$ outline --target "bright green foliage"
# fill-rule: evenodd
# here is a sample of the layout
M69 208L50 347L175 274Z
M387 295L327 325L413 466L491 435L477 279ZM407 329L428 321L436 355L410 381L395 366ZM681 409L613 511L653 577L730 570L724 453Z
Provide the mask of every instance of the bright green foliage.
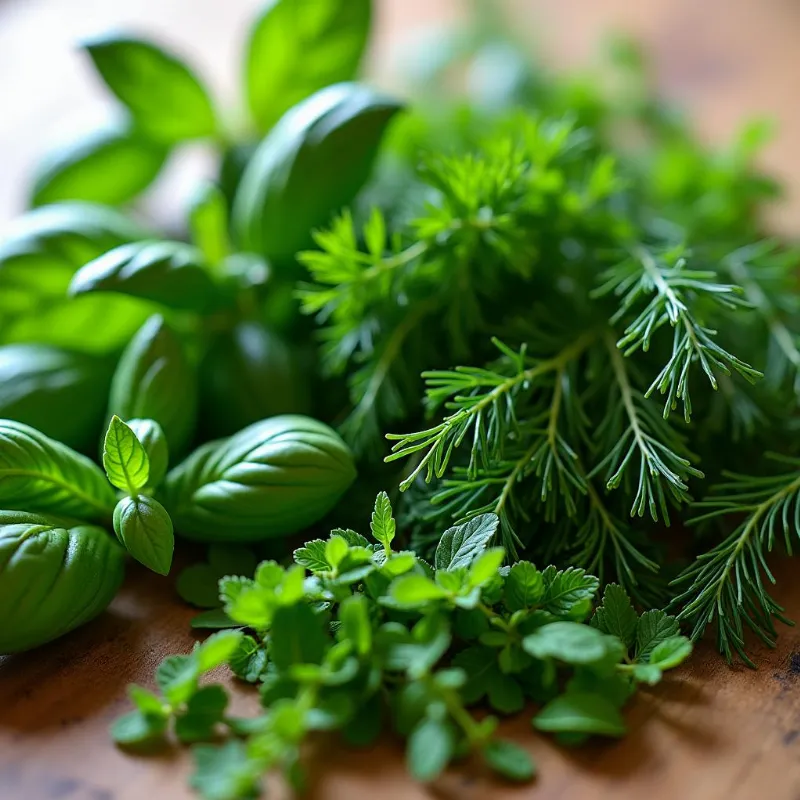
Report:
M145 495L138 495L134 497L126 497L119 501L113 512L113 526L115 533L131 555L147 567L158 574L167 575L171 566L174 547L174 535L172 521L163 506L156 500Z
M155 679L164 697L132 695L138 709L111 729L118 743L127 746L165 734L173 717L175 734L183 741L206 739L226 725L232 737L220 747L204 745L195 750L196 768L191 784L204 798L255 798L263 773L279 768L296 784L302 741L315 731L342 730L349 742L371 743L387 718L407 742L407 769L420 781L434 780L456 757L478 753L501 777L527 782L536 771L528 753L518 745L494 737L497 717L474 718L468 706L486 701L499 715L519 712L528 704L540 705L532 724L578 741L591 734L615 737L625 733L622 708L640 682L657 683L662 671L678 664L692 651L689 640L677 634L677 622L659 611L638 616L620 586L609 586L591 624L586 623L599 582L581 570L538 569L528 561L502 567L503 550L488 546L499 520L488 514L447 531L440 539L435 569L411 553L388 551L384 545L395 533L389 499L383 492L377 496L372 522L373 542L351 530L335 529L327 540L312 540L294 553L294 567L265 560L251 577L224 577L219 590L227 616L249 632L230 631L213 636L188 656L170 656L159 668ZM265 715L244 719L225 716L226 693L217 685L198 687L199 674L224 658L240 679L259 684Z
M150 464L148 454L132 429L115 414L111 420L104 440L103 457L103 464L109 480L115 487L133 496L149 484L150 472Z

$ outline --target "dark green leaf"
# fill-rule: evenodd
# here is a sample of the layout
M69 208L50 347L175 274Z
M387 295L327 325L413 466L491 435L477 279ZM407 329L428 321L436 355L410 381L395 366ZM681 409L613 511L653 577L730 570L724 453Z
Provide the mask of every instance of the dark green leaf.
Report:
M610 658L621 659L624 655L623 646L617 638L603 633L588 625L565 621L550 623L539 628L523 640L524 650L536 658L555 658L570 664L581 665L591 664L604 661Z
M240 627L240 625L234 621L221 609L213 609L201 613L192 618L190 625L193 629L208 630L214 630Z
M533 720L533 726L539 730L550 732L592 734L615 737L623 736L626 731L624 722L617 708L608 700L601 695L575 692L562 695L549 702Z
M313 0L300 5L293 0L270 0L253 26L247 46L245 61L245 87L249 108L261 131L267 131L287 109L326 86L355 77L370 29L371 0Z
M597 591L599 583L597 578L586 573L583 569L571 567L562 571L550 566L542 573L545 585L545 596L542 602L544 608L554 614L561 616L573 616L577 610L582 618L584 608L587 613L590 608L589 604Z
M175 731L177 736L183 743L188 743L211 739L214 735L216 725L223 720L224 714L228 704L228 696L224 688L218 685L211 685L199 689L189 700L185 712L176 718Z
M161 170L167 154L164 148L125 128L117 128L106 131L99 131L52 153L41 162L35 175L31 202L35 207L68 200L78 200L111 205L117 205L130 201L149 186Z
M280 671L287 671L293 664L321 664L328 640L324 632L321 619L306 605L279 607L273 616L270 640L270 657Z
M228 576L238 576L251 577L255 573L257 566L257 560L252 550L246 547L228 544L214 543L209 546L208 559L209 565L217 572L219 577Z
M391 504L388 495L382 491L377 495L374 508L372 515L370 528L374 539L382 545L386 551L390 551L392 541L394 540L396 529L396 523L394 519Z
M504 714L512 714L522 710L525 703L524 694L520 685L515 678L509 675L505 675L498 670L489 683L487 694L489 702L492 708Z
M591 622L592 625L605 633L612 634L622 640L626 647L630 648L634 642L639 618L630 601L626 592L620 585L610 584L605 588L602 605L597 608Z
M663 642L679 635L680 631L679 625L676 619L660 610L654 609L643 613L639 619L636 635L636 658L642 662L647 662L654 649Z
M199 608L217 609L222 605L219 594L219 572L207 564L196 564L183 569L178 576L176 584L176 589L180 597L187 602Z
M502 776L512 781L525 782L531 780L535 773L535 764L527 751L515 743L507 740L493 739L484 746L482 752L486 761L493 770Z
M144 495L139 495L135 498L127 497L119 501L113 512L113 524L116 535L135 559L158 574L167 575L171 566L174 549L174 533L171 518L158 501Z
M214 135L217 127L214 110L207 92L193 72L180 60L154 44L142 39L111 34L85 41L83 45L109 88L128 109L140 130L153 140L171 144L185 140Z
M180 242L151 240L124 244L100 256L80 269L69 284L69 295L77 296L93 293L118 293L159 303L172 309L206 313L220 303L220 289L211 278L201 251L191 245Z
M237 677L250 683L256 683L267 667L267 653L264 646L259 644L252 636L244 635L241 640L237 649L229 659L229 663L232 670Z
M493 514L482 514L462 524L451 528L443 533L435 554L435 569L440 570L453 570L464 567L469 567L473 560L485 550L497 531L499 524L499 518Z
M152 419L160 425L167 439L171 453L178 454L184 449L194 430L196 410L196 377L182 343L173 331L160 316L153 316L141 328L125 349L113 378L109 403L109 415L116 414L123 419L137 418Z

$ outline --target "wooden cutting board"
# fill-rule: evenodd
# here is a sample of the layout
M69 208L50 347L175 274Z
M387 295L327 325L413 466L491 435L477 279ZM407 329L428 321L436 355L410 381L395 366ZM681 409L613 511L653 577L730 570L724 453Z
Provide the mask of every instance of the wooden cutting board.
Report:
M497 782L472 762L452 770L428 787L417 785L406 776L401 743L388 736L370 750L349 750L329 736L313 741L308 754L309 800L367 800L379 794L382 800L614 800L798 800L800 796L800 630L783 627L777 650L754 649L758 670L727 666L710 646L701 645L692 659L658 686L641 692L625 712L631 733L621 742L599 742L574 750L560 748L530 729L530 710L505 722L502 732L527 748L539 764L539 777L531 785L516 787ZM116 749L108 738L108 725L129 707L124 688L133 681L152 687L155 667L166 654L188 652L194 640L188 623L194 613L176 597L172 583L132 564L125 587L106 614L64 639L27 654L0 659L0 799L9 800L178 800L192 796L185 784L192 765L186 752L177 747L155 757L129 756ZM779 563L777 597L800 620L800 587L794 563ZM236 712L245 714L258 708L254 689L232 684ZM270 779L270 798L285 800L291 795L279 780Z

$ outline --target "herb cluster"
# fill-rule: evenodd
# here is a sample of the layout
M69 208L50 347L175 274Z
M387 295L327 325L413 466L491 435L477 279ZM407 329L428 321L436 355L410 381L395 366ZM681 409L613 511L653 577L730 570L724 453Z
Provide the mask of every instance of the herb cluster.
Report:
M225 730L225 744L195 744L192 786L208 800L231 800L256 796L265 771L280 769L295 788L302 789L301 744L314 732L338 731L353 746L367 747L388 727L405 739L409 772L418 780L432 781L453 761L475 753L502 777L519 782L531 779L536 769L525 748L496 736L497 715L474 717L471 707L488 705L499 716L521 712L531 702L540 707L532 721L534 729L554 734L564 743L578 744L591 735L619 737L627 730L620 711L640 684L654 685L692 652L674 617L657 610L638 615L621 586L610 584L590 618L599 580L578 568L538 570L529 560L503 567L504 549L490 546L500 522L495 514L484 514L442 533L432 566L409 551L393 549L397 528L387 494L379 494L370 524L371 540L352 530L333 530L327 540L312 540L294 552L294 564L285 568L273 560L259 563L253 578L226 576L219 581L219 594L231 629L213 634L188 655L170 656L161 663L155 677L160 695L135 685L128 690L136 709L115 722L111 732L117 742L128 747L152 746L171 731L182 743L208 742ZM199 684L200 677L225 662L239 679L258 686L264 714L246 719L229 715L227 691L220 684Z

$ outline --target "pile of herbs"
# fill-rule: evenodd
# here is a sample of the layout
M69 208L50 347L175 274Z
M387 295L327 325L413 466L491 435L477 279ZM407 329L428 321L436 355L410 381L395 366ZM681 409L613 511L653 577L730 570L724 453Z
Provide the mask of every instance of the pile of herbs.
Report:
M213 739L225 725L230 737L222 748L198 744L194 784L208 798L251 798L263 771L278 766L296 781L300 744L310 731L341 729L353 743L369 743L385 724L407 737L410 770L430 780L453 759L474 751L505 776L526 780L534 771L524 750L494 737L494 718L475 719L465 708L478 702L506 715L536 703L534 725L570 743L625 732L619 710L639 683L654 683L692 649L679 625L696 641L710 625L723 655L750 663L746 631L772 647L783 611L770 594L769 552L792 544L799 527L800 468L794 434L800 372L797 254L787 243L766 237L759 215L777 188L752 165L767 129L751 124L729 148L712 152L650 94L647 66L630 45L616 46L617 87L549 75L488 8L438 42L439 59L420 62L406 103L357 81L372 16L371 0L271 0L255 20L243 53L244 118L231 125L194 70L167 48L136 36L110 35L86 41L85 50L120 106L120 123L48 156L35 177L29 210L0 246L0 416L13 420L3 447L35 450L49 493L0 486L0 504L68 538L82 535L69 521L32 518L76 500L60 465L98 486L118 537L133 555L162 573L170 567L173 534L213 542L208 561L180 575L179 592L206 612L197 626L227 627L186 655L167 658L155 677L162 695L131 689L137 710L114 726L116 741L134 747L173 732L186 743ZM161 232L137 202L172 154L191 141L202 141L218 155L217 176L201 186L187 211L186 231ZM227 547L292 533L323 517L353 479L349 446L361 476L330 515L334 532L295 551L292 566ZM228 716L226 690L198 679L225 661L242 680L259 685L266 714L246 720ZM105 464L119 500L77 450L93 456L107 426ZM298 455L310 451L327 459L312 475ZM372 508L372 542L355 532Z

